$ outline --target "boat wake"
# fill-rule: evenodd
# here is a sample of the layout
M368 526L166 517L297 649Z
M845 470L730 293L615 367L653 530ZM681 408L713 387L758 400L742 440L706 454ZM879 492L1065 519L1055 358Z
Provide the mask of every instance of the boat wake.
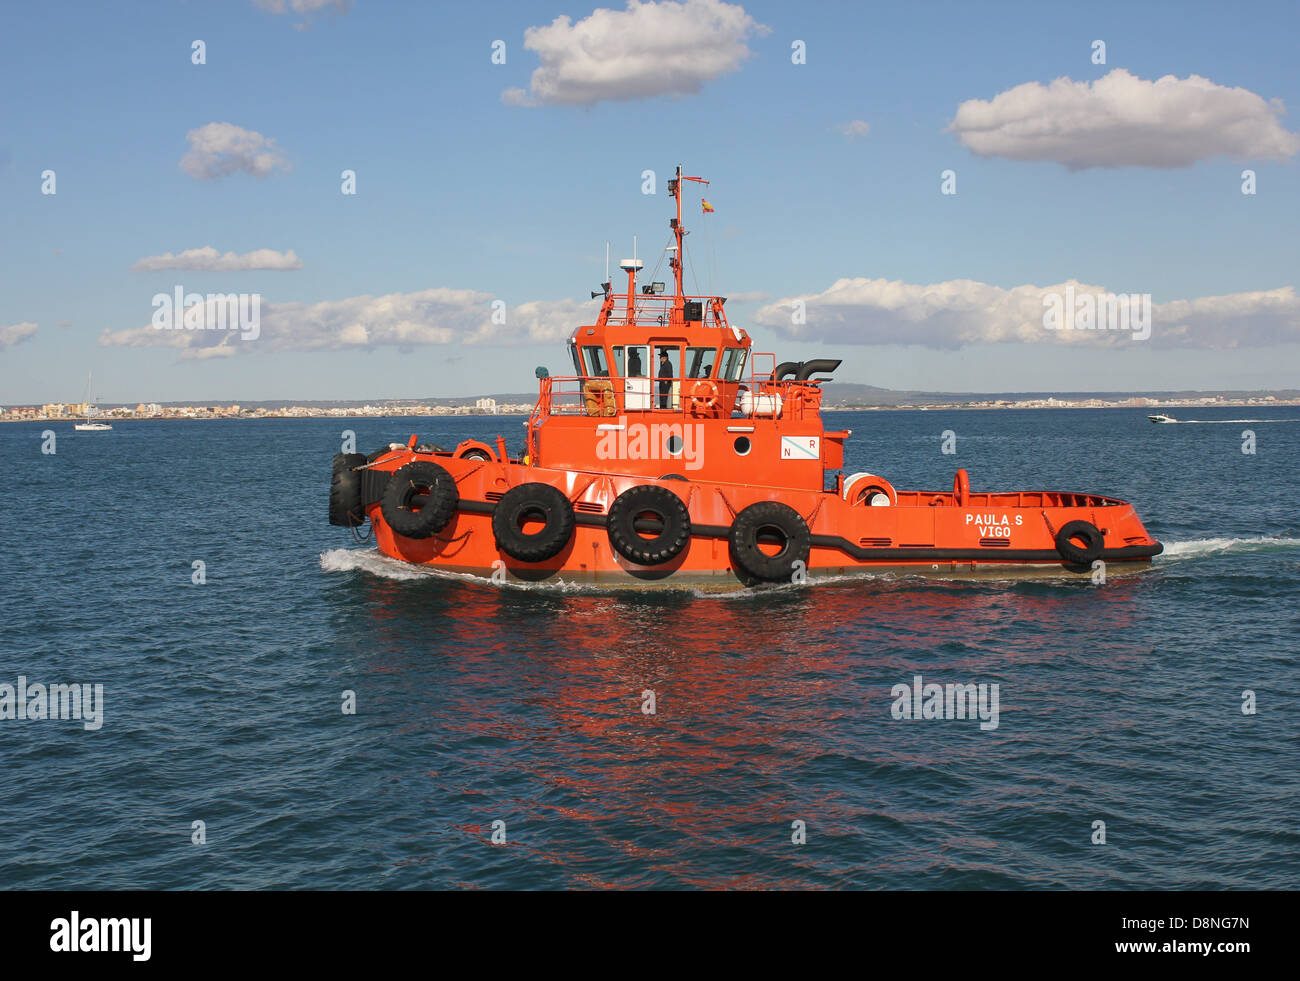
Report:
M1153 560L1157 564L1229 553L1244 552L1277 551L1300 548L1300 538L1263 536L1252 538L1231 538L1223 537L1196 539L1191 541L1166 543L1164 552Z
M615 594L646 591L646 585L596 584L558 580L534 583L511 580L499 582L483 576L406 563L386 556L376 548L360 549L335 548L321 553L319 559L320 568L327 573L359 572L394 581L438 580L464 582L484 586L534 592ZM1166 543L1164 552L1152 561L1158 566L1193 559L1234 553L1250 553L1300 550L1300 537L1261 536L1252 538L1217 537ZM949 581L949 577L939 576L874 575L858 573L815 577L804 583L767 584L761 587L762 592L805 589L811 587L880 580L896 584L900 582L932 583ZM657 583L653 588L657 591L671 590L716 599L753 597L756 591L737 587L722 589L685 583L673 584ZM1009 575L1004 579L992 575L981 578L984 583L1002 581L1013 583L1021 581L1022 577ZM971 580L954 576L951 581L965 583Z
M484 576L444 570L431 566L409 564L386 556L376 548L362 549L337 548L322 552L319 558L320 568L327 573L360 572L395 581L430 580L458 581L494 588L504 588L535 592L614 594L633 592L640 593L652 588L657 592L671 591L711 598L741 598L754 595L754 591L729 582L725 587L702 586L697 583L657 583L652 587L637 583L590 583L566 582L562 579L533 583L510 580L498 582ZM803 589L809 586L876 578L862 575L852 576L815 577L807 583L767 584L762 587L763 593L786 589Z
M1195 419L1177 420L1171 420L1177 424L1183 425L1190 424L1248 424L1277 423L1300 422L1300 418L1279 418L1277 419L1251 419L1199 420Z
M386 557L376 549L357 549L335 548L322 553L319 558L321 569L326 572L345 572L360 571L395 580L415 580L435 577L434 571L429 567L405 563Z
M489 577L441 569L433 566L412 564L388 557L376 548L362 549L337 548L321 553L319 560L321 569L327 573L344 572L361 572L396 581L429 580L460 581L493 587L533 591L574 592L617 592L633 588L614 585L595 585L565 581L561 578L551 581L532 583L509 580L498 582Z

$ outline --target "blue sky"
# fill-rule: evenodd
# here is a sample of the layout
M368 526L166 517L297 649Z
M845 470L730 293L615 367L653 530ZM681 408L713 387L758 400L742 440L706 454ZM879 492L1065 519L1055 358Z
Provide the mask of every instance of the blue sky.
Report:
M382 398L531 390L534 366L565 369L562 337L603 277L604 243L624 254L635 235L651 268L666 241L670 202L662 183L677 163L709 179L715 212L706 230L696 208L688 213L696 272L717 255L713 289L778 360L843 357L841 380L948 391L1300 387L1300 311L1285 291L1297 287L1298 157L1287 141L1300 129L1300 72L1295 69L1297 5L730 4L721 16L753 23L718 39L696 31L702 62L738 43L748 54L700 81L696 90L629 99L628 94L674 83L622 72L649 21L592 21L607 94L581 104L555 104L529 83L542 55L524 47L525 30L567 15L578 25L596 9L586 3L392 4L357 0L344 10L321 0L9 4L0 12L0 404L80 399L88 370L103 401ZM1100 147L1110 162L1076 170L1050 157L1074 151L1047 146L1047 160L973 151L952 128L959 105L1061 77L1091 84L1121 68L1142 82L1199 75L1213 85L1199 113L1157 106L1137 141L1185 145L1185 166L1129 163L1131 132L1087 128L1074 146ZM1034 305L1002 294L1072 281L1118 292L1150 293L1158 312L1151 339L1052 333L1010 321ZM258 292L269 306L266 331L220 358L149 332L153 296L179 285L192 292ZM276 162L268 175L198 177L182 168L191 132L214 123L234 125L266 139ZM136 270L142 259L209 247L238 254L293 251L302 267L284 271ZM397 314L355 299L446 290ZM884 309L880 281L904 283L902 306ZM507 303L507 324L481 330L492 299ZM805 297L809 323L795 330L782 311ZM1216 151L1242 125L1235 114L1255 114L1234 152ZM340 194L340 171L357 172L357 195ZM509 105L503 91L524 88L535 105ZM940 194L940 172L956 171L957 194ZM659 175L658 195L641 194L642 171ZM806 64L791 64L791 41L806 41ZM1090 43L1105 40L1107 64L1092 64ZM206 64L191 64L191 41L206 42ZM1256 195L1241 194L1241 171L1253 169ZM41 194L42 172L54 170L58 193ZM505 40L506 64L492 64L493 40ZM383 317L420 321L404 335ZM852 138L840 130L859 120L868 132Z

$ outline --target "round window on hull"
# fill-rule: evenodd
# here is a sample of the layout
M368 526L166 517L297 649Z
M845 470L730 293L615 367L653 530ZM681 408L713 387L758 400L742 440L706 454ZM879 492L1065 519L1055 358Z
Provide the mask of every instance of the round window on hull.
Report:
M734 449L738 456L743 456L748 455L752 448L752 444L750 438L743 436L736 438L733 444Z

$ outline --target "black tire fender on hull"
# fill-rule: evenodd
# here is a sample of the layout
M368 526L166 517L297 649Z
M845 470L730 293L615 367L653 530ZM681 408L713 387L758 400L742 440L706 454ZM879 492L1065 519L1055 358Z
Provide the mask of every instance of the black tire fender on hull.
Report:
M1063 525L1056 533L1054 541L1057 550L1063 559L1072 564L1083 566L1088 566L1102 554L1104 543L1103 533L1092 523L1082 520L1072 520ZM1076 543L1075 538L1085 541L1083 547Z
M610 506L607 517L607 534L611 545L617 553L630 562L646 566L662 565L677 557L688 545L691 532L691 523L688 509L679 497L668 488L656 485L637 485L620 494ZM652 538L644 538L636 526L639 518L648 513L653 516L659 525L658 534Z
M365 455L338 453L333 459L329 506L329 524L346 527L358 527L366 521L362 499L362 472L354 469L367 463Z
M779 502L765 501L750 505L739 512L729 532L729 553L738 578L747 585L763 582L792 582L800 562L806 571L811 545L811 534L802 516L792 508ZM760 544L779 543L780 549L774 554L765 553Z
M441 531L451 520L457 509L459 497L455 482L449 472L439 465L428 461L414 461L403 466L393 473L384 491L381 501L381 512L385 521L396 535L413 539L426 539Z
M492 514L492 526L498 550L521 562L543 562L559 554L569 543L575 527L574 510L567 497L557 488L546 483L535 482L519 485L506 492L496 504ZM526 533L522 526L528 521L542 521L543 527L536 532Z

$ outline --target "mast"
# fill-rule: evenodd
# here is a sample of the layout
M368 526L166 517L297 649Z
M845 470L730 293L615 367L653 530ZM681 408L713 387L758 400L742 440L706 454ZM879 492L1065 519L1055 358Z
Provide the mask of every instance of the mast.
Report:
M670 184L670 189L675 199L676 209L676 218L670 223L675 234L676 252L670 261L674 273L676 297L680 299L683 295L683 278L682 265L684 230L682 223L682 198L680 185L681 175L681 165L676 167L676 177Z
M681 181L691 181L705 185L710 182L702 178L683 175L681 165L677 165L674 178L668 182L669 193L676 199L676 217L669 220L675 235L675 256L669 261L674 274L677 301L679 306L684 293L683 285L684 237L686 233L682 221L682 204Z

